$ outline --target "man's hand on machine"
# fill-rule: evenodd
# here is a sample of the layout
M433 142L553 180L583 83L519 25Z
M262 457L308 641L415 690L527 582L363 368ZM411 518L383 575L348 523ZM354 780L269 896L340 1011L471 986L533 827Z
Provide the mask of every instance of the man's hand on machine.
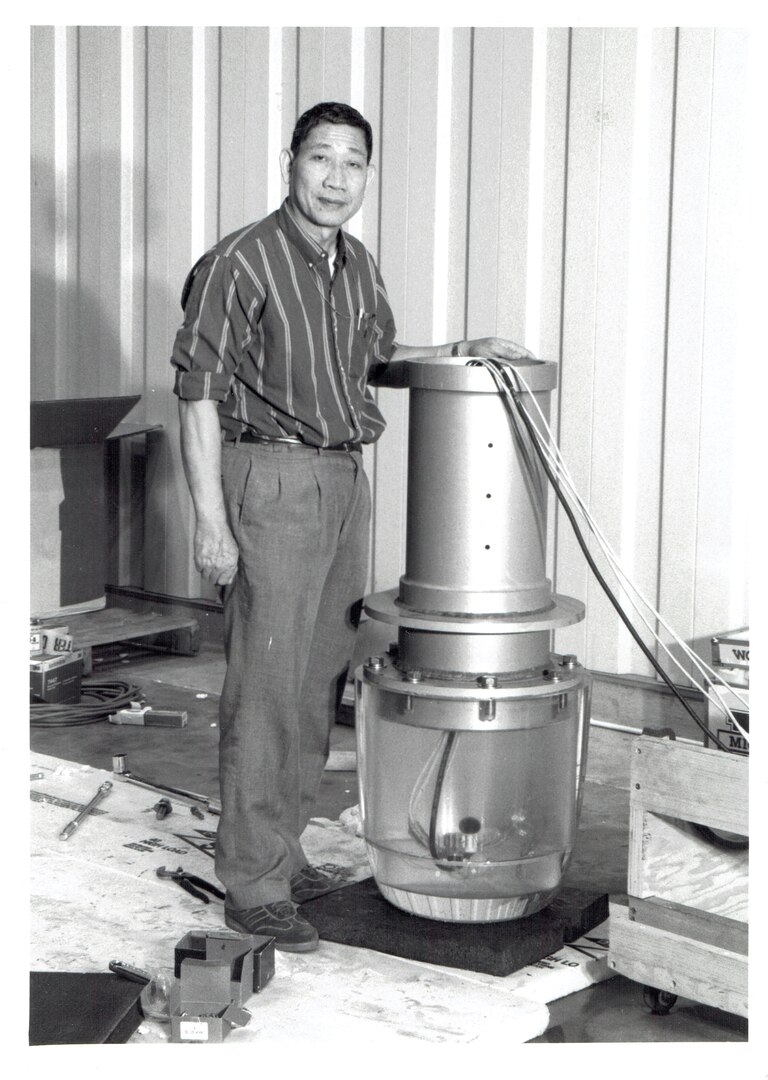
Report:
M492 337L458 342L454 348L454 355L462 357L481 357L491 359L511 360L528 359L535 359L534 354L524 347L508 340Z
M194 547L195 565L205 580L220 586L227 585L234 579L237 569L239 553L237 544L231 532L226 524L216 525L208 523L199 523L196 529Z

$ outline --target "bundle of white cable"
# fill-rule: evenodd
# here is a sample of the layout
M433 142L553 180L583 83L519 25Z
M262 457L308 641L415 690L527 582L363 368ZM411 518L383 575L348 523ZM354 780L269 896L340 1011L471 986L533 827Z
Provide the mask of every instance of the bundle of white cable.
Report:
M748 702L738 693L738 689L726 683L718 673L703 661L669 625L651 603L632 582L622 568L616 555L579 494L566 465L550 427L534 395L518 367L504 364L522 389L527 392L527 399L533 403L546 438L532 416L531 420L541 449L545 455L562 489L570 498L572 506L579 512L597 541L627 598L654 639L673 663L703 696L725 715L743 737L748 745L749 736L721 696L717 684L723 686L748 710ZM647 617L643 608L663 627L696 669L713 685L709 688L702 686L685 668L669 649ZM496 377L498 373L494 366L497 362L478 361L488 368L501 390L506 390Z

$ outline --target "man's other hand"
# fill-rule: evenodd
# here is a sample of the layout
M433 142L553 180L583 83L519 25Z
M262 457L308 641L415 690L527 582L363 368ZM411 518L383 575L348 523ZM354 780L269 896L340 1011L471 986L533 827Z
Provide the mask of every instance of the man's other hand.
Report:
M230 584L234 578L237 570L239 553L237 544L227 524L219 525L199 524L195 530L194 551L195 565L205 580L220 586Z
M535 359L534 354L524 347L508 340L495 337L464 341L459 344L458 355L465 357L481 357L491 359L511 360L528 359Z

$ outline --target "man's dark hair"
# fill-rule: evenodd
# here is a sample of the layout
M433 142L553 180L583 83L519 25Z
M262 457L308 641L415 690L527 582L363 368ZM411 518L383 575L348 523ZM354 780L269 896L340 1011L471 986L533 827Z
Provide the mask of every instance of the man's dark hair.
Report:
M359 112L348 104L335 102L322 102L313 106L302 114L297 121L294 129L290 148L291 152L295 154L312 129L321 123L342 124L358 128L363 132L365 140L367 153L367 161L370 162L373 146L373 139L371 126Z

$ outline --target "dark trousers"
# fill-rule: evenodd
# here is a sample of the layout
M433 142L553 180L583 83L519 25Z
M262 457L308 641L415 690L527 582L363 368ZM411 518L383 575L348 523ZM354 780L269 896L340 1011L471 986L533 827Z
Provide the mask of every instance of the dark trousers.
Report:
M239 546L240 559L235 580L224 592L224 613L227 668L220 706L220 775L222 810L216 842L216 873L225 886L231 907L244 908L290 898L289 877L307 862L299 838L311 815L329 750L329 739L352 653L359 606L366 584L369 542L370 492L360 452L319 451L294 445L241 443L222 447L223 486L230 526Z

